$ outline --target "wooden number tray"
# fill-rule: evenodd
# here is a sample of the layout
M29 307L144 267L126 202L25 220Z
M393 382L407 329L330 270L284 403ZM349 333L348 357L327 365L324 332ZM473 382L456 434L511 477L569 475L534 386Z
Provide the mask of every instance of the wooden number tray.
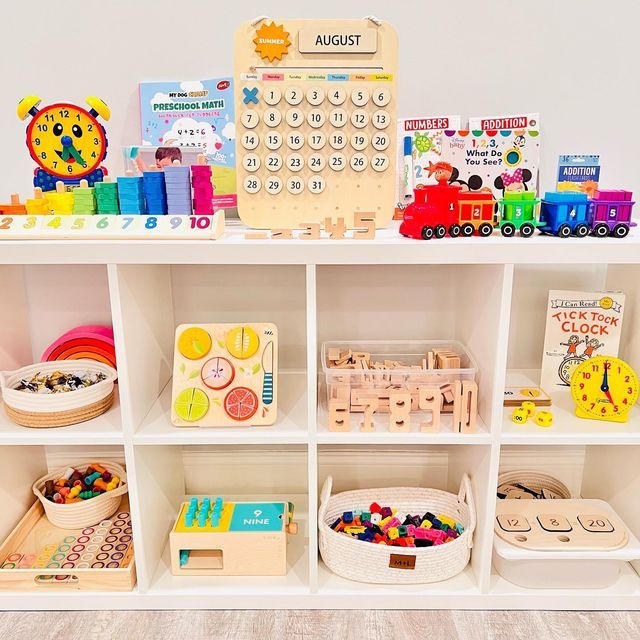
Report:
M629 539L627 528L607 502L600 500L578 499L535 500L506 499L497 501L495 527L495 531L498 536L516 547L539 551L603 551L619 549L625 546Z
M0 591L31 591L45 589L96 591L131 591L135 585L136 577L128 497L124 496L117 512L109 518L94 526L79 530L69 530L56 527L49 522L39 501L35 502L0 547Z

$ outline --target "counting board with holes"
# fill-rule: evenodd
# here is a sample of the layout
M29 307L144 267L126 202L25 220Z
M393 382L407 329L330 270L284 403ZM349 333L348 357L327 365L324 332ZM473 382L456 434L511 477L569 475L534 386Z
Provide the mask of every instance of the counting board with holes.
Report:
M278 337L276 325L269 323L242 324L225 324L181 325L176 328L174 358L172 397L172 423L176 426L265 426L273 424L277 416L277 357Z
M135 583L135 567L131 520L128 500L124 495L116 514L94 526L76 530L58 528L49 522L40 501L35 503L0 547L0 590L22 590L29 591L46 588L98 591L122 591L131 590Z
M627 528L623 522L605 501L585 499L531 500L508 499L497 501L496 512L495 531L498 536L515 546L532 550L545 551L578 551L618 549L626 545L628 540Z
M394 173L392 160L395 148L397 52L397 34L387 23L375 20L264 20L243 24L235 35L235 82L239 216L247 225L258 228L294 227L303 222L321 222L327 217L344 218L348 227L354 227L354 213L368 213L381 228L392 219L394 206Z

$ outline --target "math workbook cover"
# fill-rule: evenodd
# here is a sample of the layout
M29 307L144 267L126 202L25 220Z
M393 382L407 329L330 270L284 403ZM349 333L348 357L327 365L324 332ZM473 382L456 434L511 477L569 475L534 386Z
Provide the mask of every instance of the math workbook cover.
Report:
M221 208L236 206L235 181L235 138L233 81L231 77L195 81L143 82L139 84L141 139L142 144L154 147L186 147L202 149L212 167L214 190L214 207Z
M568 394L573 371L584 361L595 356L618 356L619 343L625 303L625 295L621 292L595 292L552 290L549 293L540 386L548 393L552 394L562 390Z

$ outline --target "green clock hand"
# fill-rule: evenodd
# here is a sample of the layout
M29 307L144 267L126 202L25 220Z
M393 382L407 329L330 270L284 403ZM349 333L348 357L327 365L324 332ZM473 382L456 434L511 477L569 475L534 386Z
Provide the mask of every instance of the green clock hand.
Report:
M85 167L86 163L83 159L80 154L75 148L72 144L68 148L69 152L74 159L83 167Z

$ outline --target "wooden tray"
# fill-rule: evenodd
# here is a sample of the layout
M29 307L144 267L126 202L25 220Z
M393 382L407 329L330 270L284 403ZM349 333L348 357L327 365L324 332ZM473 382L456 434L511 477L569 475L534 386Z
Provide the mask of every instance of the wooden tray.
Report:
M120 513L130 514L128 496L123 496L118 512L108 520L112 523L107 527L98 525L82 530L61 529L51 524L46 517L42 504L37 500L0 547L0 591L34 591L46 589L94 591L131 591L135 585L136 577L132 540L117 542L131 533L125 533L125 529L130 529L130 517L117 518ZM36 563L38 556L44 557L46 547L49 561L41 560L44 567L20 568L18 556L34 555ZM81 556L75 561L81 564L89 563L90 567L64 567L69 553ZM91 567L98 561L96 556L109 552L109 557L104 559L105 568ZM117 562L113 558L114 553L123 553L122 559L118 555L119 568L107 568L108 562ZM92 552L95 557L93 561L81 560L82 556L87 556ZM119 544L128 544L128 549L115 550ZM64 553L65 557L53 561L53 556ZM72 551L74 546L85 546L83 550ZM116 541L105 541L111 536L118 536ZM100 547L94 551L88 551L94 544ZM102 547L113 544L113 548L106 551ZM124 520L126 524L116 525L117 520ZM61 545L67 545L69 549L58 550ZM113 528L120 528L120 532L110 533ZM48 566L50 562L57 563L60 567ZM94 541L97 535L104 540ZM105 533L98 533L102 529L106 529Z

